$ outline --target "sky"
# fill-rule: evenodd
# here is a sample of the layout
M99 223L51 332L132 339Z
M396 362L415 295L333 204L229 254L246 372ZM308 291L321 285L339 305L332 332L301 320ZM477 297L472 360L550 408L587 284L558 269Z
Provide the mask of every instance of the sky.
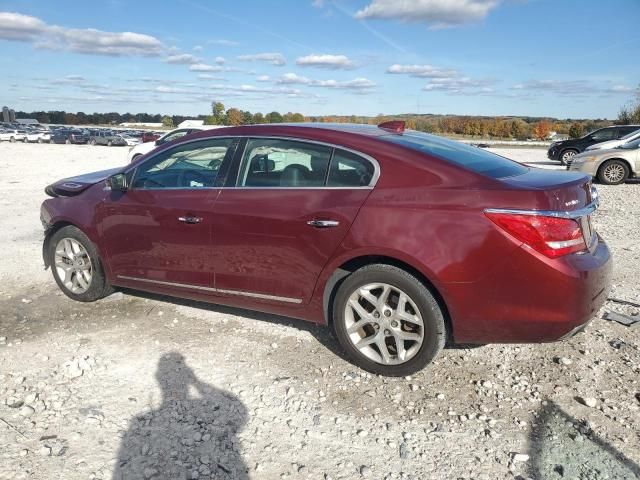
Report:
M254 112L298 112L308 115L366 115L411 113L549 116L560 118L615 118L621 106L632 100L640 82L640 63L635 53L640 45L640 0L359 0L184 0L160 1L90 0L78 1L0 0L0 103L20 111L57 110L92 112L140 112L185 115L209 114L211 101Z

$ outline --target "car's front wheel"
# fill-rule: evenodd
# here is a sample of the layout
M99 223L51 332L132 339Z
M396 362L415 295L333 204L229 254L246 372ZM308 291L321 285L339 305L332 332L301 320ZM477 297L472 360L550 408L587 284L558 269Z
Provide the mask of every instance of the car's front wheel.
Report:
M66 226L55 232L49 241L48 258L56 282L64 294L76 301L89 302L97 300L112 293L112 288L107 281L95 246L83 232L74 226Z
M333 327L339 342L351 360L360 367L375 374L391 376L405 376L419 371L432 361L444 346L446 337L445 323L442 311L435 297L416 277L401 269L391 265L373 264L355 271L344 280L337 291L333 305Z
M626 163L620 160L609 160L601 166L598 172L598 179L603 183L609 185L617 185L625 182L629 175L629 168Z
M562 153L560 159L562 165L566 165L571 162L573 158L578 152L575 150L570 149L563 152Z

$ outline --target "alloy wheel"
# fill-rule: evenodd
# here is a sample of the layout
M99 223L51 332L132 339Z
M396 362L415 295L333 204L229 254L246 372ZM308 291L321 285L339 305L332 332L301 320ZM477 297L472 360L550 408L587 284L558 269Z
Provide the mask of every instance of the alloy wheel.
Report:
M62 284L71 292L75 294L81 294L85 292L90 288L92 279L93 269L92 263L88 253L82 244L73 238L63 238L57 243L55 251L55 268Z
M576 153L575 151L570 150L562 154L562 159L565 164L571 162Z
M616 183L620 182L624 179L625 175L625 171L623 166L617 163L612 164L608 165L603 169L603 174L606 180L611 183Z
M364 356L377 363L385 365L398 365L407 362L417 354L424 342L424 326L422 317L414 301L402 290L386 283L371 283L358 288L350 295L345 307L345 325L348 338L352 343Z

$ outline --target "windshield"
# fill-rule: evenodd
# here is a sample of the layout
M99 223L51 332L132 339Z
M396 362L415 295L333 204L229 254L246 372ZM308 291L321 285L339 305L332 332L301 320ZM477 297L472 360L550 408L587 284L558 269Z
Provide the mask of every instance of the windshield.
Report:
M622 137L621 136L621 140L630 141L628 140L633 140L636 136L640 135L640 129L638 130L636 130Z
M619 147L617 148L626 149L630 149L630 150L638 148L640 144L640 138L626 143L622 145Z
M436 136L414 131L408 131L401 135L386 135L378 138L427 154L435 156L478 173L494 178L503 178L527 173L528 169L516 162L482 149Z

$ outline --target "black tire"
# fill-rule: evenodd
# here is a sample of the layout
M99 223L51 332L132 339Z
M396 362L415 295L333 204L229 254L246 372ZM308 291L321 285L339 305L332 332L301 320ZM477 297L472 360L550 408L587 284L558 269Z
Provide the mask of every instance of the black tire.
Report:
M93 139L89 141L89 144L92 146L96 146L97 144L96 140L94 139Z
M28 143L28 138L25 136L23 139L23 143Z
M406 376L420 371L434 359L444 346L446 338L446 328L443 313L435 297L423 283L411 274L397 267L384 264L373 264L361 268L352 273L340 284L333 303L333 329L339 342L352 362L363 369L375 374L387 376ZM424 332L423 342L418 351L410 359L403 363L395 365L388 365L379 363L360 352L352 342L347 331L345 313L346 306L351 294L361 287L373 283L383 283L399 289L408 295L416 306L422 319Z
M67 139L65 140L65 144L71 144L71 140Z
M579 153L577 150L573 149L569 149L562 151L560 157L560 161L562 165L567 165L569 160L571 160L575 155Z
M43 139L42 138L38 138L37 143L41 144L43 143Z
M604 162L599 168L597 176L600 182L607 185L616 185L624 183L628 179L630 172L628 165L623 161L614 159Z
M108 147L111 147L112 146L112 142L110 139L107 144Z
M10 141L11 143L15 143L16 141L15 137L11 136L13 137L10 137Z
M53 234L49 240L48 249L48 262L51 267L54 278L59 287L65 295L74 300L82 302L92 302L109 295L114 291L110 284L108 283L99 257L96 249L94 245L90 240L81 230L74 226L67 226L60 229ZM92 275L88 289L82 293L75 293L65 286L59 275L55 262L56 251L56 247L60 241L60 240L67 238L73 239L80 243L87 253L91 262Z
M138 154L134 155L131 161L133 162L137 160L138 158L142 156L142 154Z

